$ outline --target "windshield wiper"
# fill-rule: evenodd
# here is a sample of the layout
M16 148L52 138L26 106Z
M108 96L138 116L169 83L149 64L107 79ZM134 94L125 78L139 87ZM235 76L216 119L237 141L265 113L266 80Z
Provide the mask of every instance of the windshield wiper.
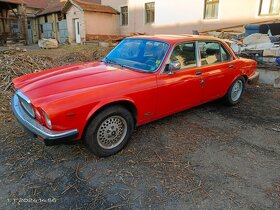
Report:
M120 64L113 60L106 57L102 60L102 61L108 64L115 65L117 65L121 67L122 68L126 67L125 66L121 64Z

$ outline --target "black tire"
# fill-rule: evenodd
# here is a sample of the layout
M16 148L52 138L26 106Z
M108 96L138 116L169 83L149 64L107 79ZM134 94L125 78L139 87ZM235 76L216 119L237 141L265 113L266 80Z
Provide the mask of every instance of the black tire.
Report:
M104 109L95 116L89 123L87 127L85 132L84 139L85 143L89 150L97 156L101 157L105 157L110 156L115 154L125 147L132 134L134 127L134 120L131 112L122 106L114 105ZM110 148L106 148L107 146L109 147L109 143L107 144L106 142L114 142L114 140L110 140L110 138L114 138L119 139L118 143L114 146L114 145ZM116 131L117 135L113 135L114 131L110 131L108 127L116 125ZM122 132L118 132L121 130L121 125L128 127ZM112 137L106 132L112 132ZM117 137L121 134L120 138ZM107 139L105 136L103 135L107 135ZM120 127L117 126L120 124Z
M244 92L245 85L245 81L244 76L243 78L242 76L238 78L233 82L224 98L226 104L230 106L233 106L239 103ZM234 88L236 84L241 85L242 83L242 87L241 92L236 95L236 97L233 96L235 96L233 92L234 92L233 89Z

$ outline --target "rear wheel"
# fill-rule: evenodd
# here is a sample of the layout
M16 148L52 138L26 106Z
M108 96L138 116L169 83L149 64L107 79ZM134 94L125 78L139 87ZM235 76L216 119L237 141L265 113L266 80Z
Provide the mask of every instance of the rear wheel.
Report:
M121 150L126 144L130 138L134 127L134 120L131 113L128 110L121 106L111 106L103 110L93 118L87 127L85 135L85 142L88 147L94 154L98 156L103 157L109 156L115 154Z
M234 81L228 91L224 98L227 104L231 106L235 105L240 102L242 96L244 91L245 81L244 77L240 77Z

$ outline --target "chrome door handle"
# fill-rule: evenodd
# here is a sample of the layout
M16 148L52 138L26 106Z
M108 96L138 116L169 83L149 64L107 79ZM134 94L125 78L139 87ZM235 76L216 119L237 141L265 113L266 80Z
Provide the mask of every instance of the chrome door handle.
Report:
M196 75L202 75L202 72L199 71L194 74Z
M235 68L234 67L234 65L230 64L228 67L231 69Z

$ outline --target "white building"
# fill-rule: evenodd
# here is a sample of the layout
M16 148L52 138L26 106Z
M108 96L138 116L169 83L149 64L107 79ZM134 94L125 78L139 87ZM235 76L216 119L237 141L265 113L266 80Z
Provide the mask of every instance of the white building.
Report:
M135 32L151 34L155 34L166 33L173 34L192 33L193 30L203 31L228 27L250 23L262 22L262 21L279 19L280 0L198 0L102 0L102 5L108 5L120 12L120 31L122 35L124 35Z

